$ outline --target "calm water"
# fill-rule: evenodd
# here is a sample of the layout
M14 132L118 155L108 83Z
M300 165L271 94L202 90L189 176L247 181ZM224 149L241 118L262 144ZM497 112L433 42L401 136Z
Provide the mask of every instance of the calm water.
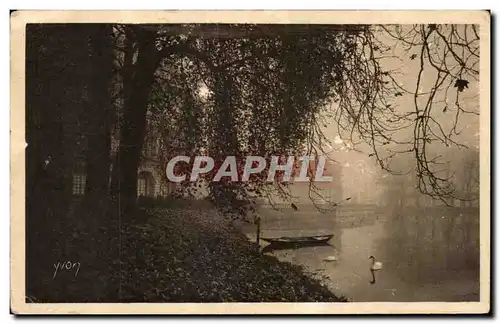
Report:
M380 218L369 212L358 213L355 217L345 218L341 225L338 219L331 215L322 215L311 213L294 213L292 217L272 210L261 210L261 237L270 237L312 235L331 233L335 234L334 238L329 242L331 246L308 247L295 250L283 250L270 252L282 260L301 265L323 281L334 292L345 296L353 301L477 301L479 297L479 288L477 258L478 251L475 242L477 235L471 235L471 225L455 221L454 228L443 227L445 216L435 215L441 221L427 224L421 223L405 224L390 218ZM371 255L383 264L383 269L375 273L375 283L371 285L372 275L370 271ZM250 225L240 227L251 239L255 240L255 227ZM335 256L338 261L328 262L324 260L330 256ZM453 233L451 238L446 236L446 231Z

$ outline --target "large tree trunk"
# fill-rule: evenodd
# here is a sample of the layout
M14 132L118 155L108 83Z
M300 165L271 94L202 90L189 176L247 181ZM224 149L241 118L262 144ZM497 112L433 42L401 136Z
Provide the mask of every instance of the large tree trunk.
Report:
M232 82L229 75L226 71L217 71L215 74L215 105L218 109L217 113L214 117L215 136L211 141L210 155L215 159L216 165L222 163L227 156L238 155L238 141L235 126L232 92ZM210 182L210 194L213 201L217 207L227 211L235 212L237 207L236 201L237 197L237 188L241 183L226 182L222 179L224 181L216 182Z
M137 210L137 183L138 169L140 161L146 126L146 118L148 98L151 90L158 63L158 54L155 45L156 33L134 29L138 45L137 54L131 51L131 55L138 55L135 64L125 67L126 71L124 78L124 105L123 118L120 131L120 142L114 174L111 191L116 203L117 211L122 220L129 221L135 217Z

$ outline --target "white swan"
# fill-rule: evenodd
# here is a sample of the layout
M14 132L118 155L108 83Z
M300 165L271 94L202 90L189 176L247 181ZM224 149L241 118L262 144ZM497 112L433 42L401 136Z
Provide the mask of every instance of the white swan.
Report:
M383 264L382 263L377 261L376 263L375 258L374 256L370 256L369 260L370 259L372 259L372 264L370 268L370 270L376 271L377 270L381 270L383 268Z

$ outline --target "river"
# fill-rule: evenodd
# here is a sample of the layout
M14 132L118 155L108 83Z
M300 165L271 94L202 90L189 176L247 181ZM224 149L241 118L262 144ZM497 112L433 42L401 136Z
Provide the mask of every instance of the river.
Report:
M434 215L424 214L428 217L407 217L403 219L396 217L380 217L381 213L372 210L357 212L352 210L334 215L322 215L314 211L292 212L288 210L280 212L267 208L262 208L258 210L261 217L261 237L299 236L329 234L334 234L329 246L306 247L293 250L277 250L270 252L281 260L304 266L306 270L322 280L334 293L347 297L350 301L363 302L391 301L396 302L421 301L479 301L478 242L478 222L472 223L463 221L463 217L449 217L450 213L433 210ZM383 264L383 269L375 272L375 283L371 283L372 279L370 255ZM255 225L240 225L241 230L253 241L256 236ZM335 256L336 261L327 262L325 258ZM266 246L265 242L261 240L261 245ZM448 219L453 221L452 228Z

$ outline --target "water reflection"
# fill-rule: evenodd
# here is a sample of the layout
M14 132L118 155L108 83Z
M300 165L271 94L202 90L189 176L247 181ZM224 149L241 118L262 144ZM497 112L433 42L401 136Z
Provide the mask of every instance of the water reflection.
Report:
M329 216L308 214L305 220L300 215L286 218L277 216L270 212L267 218L263 216L262 229L266 237L330 234L335 233L329 245L300 248L296 250L266 250L282 260L302 265L309 271L325 281L332 290L355 301L479 301L479 243L478 210L458 213L456 209L423 211L406 210L406 216L385 212L391 217L378 217L374 214L362 216L367 219L341 220ZM376 271L371 270L371 254L383 263L383 269ZM333 262L324 261L334 255ZM246 233L252 235L251 229Z
M370 269L370 271L372 275L372 279L370 280L370 284L375 284L376 281L375 274L376 271L372 269Z

